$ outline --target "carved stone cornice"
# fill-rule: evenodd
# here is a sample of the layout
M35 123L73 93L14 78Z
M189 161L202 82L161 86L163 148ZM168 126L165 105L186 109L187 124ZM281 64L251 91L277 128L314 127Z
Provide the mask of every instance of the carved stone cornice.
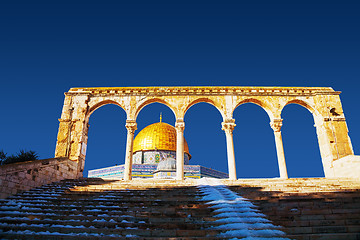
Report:
M341 93L329 87L243 87L235 86L191 87L183 86L185 87L117 87L71 88L65 95L78 95L107 96L111 95L120 96L145 96L190 95L198 95L202 96L211 95L228 95L251 96L303 96L326 95L338 95Z
M272 119L274 120L270 123L271 127L274 131L275 132L279 132L281 131L282 123L283 119Z

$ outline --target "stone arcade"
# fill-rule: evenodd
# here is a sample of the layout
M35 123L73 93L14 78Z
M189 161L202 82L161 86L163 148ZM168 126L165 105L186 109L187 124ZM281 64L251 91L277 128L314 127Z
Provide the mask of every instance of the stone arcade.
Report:
M116 104L126 112L127 118L126 122L127 136L124 176L124 180L131 180L132 176L134 133L136 129L136 119L142 108L149 104L157 102L164 104L172 110L176 119L175 125L177 138L176 151L176 180L184 180L184 132L185 126L184 117L187 110L192 106L200 102L206 102L216 107L223 117L222 128L225 132L227 147L227 159L229 179L233 180L237 179L232 132L236 124L232 114L238 106L244 103L253 103L258 105L266 111L270 119L270 125L274 132L280 176L282 178L288 178L281 134L282 119L281 115L282 109L288 104L294 103L303 106L311 112L314 119L325 176L326 178L360 177L360 157L354 155L340 99L339 92L327 87L108 87L102 88L72 88L66 93L59 128L55 157L62 157L67 158L77 163L78 176L82 175L86 153L89 116L98 108L107 104Z
M171 179L176 177L176 129L172 126L163 122L160 115L160 122L149 125L140 131L134 139L133 154L132 177L143 178L164 178ZM184 177L189 178L200 178L204 177L221 178L228 178L228 174L209 168L199 165L189 165L189 161L191 158L188 145L184 138ZM88 177L108 179L119 179L123 178L124 172L124 164L115 166L91 170L89 172Z

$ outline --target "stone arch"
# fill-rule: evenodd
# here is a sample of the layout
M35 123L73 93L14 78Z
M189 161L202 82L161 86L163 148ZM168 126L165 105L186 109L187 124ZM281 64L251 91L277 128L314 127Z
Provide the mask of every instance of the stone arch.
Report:
M87 149L83 155L82 167L84 170L88 170L96 168L104 167L109 164L123 164L126 148L125 150L124 143L126 143L126 128L124 127L127 117L127 113L118 102L107 100L95 104L91 107L89 109L85 117L83 141ZM100 156L106 159L94 164L94 160L99 159ZM100 144L96 144L97 139L102 139ZM103 113L107 113L106 117L104 117ZM92 168L88 167L92 164Z
M316 115L318 114L314 107L310 106L312 105L308 103L303 100L298 99L294 99L289 101L284 105L282 106L281 113L282 111L286 105L293 104L297 104L302 106L307 109L307 110L311 112L310 113L314 115L314 114Z
M164 100L159 98L151 98L153 99L149 99L142 103L138 106L135 112L135 115L134 120L136 120L139 113L140 113L143 108L153 103L159 103L164 105L171 109L175 116L176 119L177 117L176 111L175 111L173 106Z
M233 117L235 120L236 126L233 133L234 147L235 156L237 156L236 163L237 176L241 178L251 178L258 177L265 178L280 177L280 173L278 164L277 151L274 141L274 136L273 131L269 122L271 119L268 113L259 103L257 104L252 101L242 101L236 108L233 113ZM263 166L259 169L257 166ZM243 164L245 160L247 164Z
M199 98L197 99L196 99L189 103L185 109L183 115L184 118L185 116L187 111L193 106L199 103L207 103L213 106L218 110L221 115L223 119L225 119L225 115L224 113L217 105L212 99L206 98Z
M243 104L248 103L252 103L259 106L267 113L270 120L274 119L274 114L271 110L271 109L268 105L261 101L255 98L247 98L249 99L245 99L236 104L236 105L231 114L232 116L237 107L238 107Z
M189 133L186 138L188 142L191 153L194 157L191 161L191 164L200 165L225 172L227 171L226 152L226 144L223 138L223 132L221 129L221 124L223 117L218 109L212 104L207 102L194 100L191 106L187 110L184 116L185 125L184 134ZM212 148L212 155L210 159L201 157L203 153L208 151ZM203 143L201 145L195 148L192 147L192 142L195 146L199 142ZM222 161L221 168L215 164ZM204 134L206 131L207 137L204 140Z
M87 120L93 112L99 108L106 105L111 104L116 105L123 109L126 113L127 115L127 113L124 107L119 103L113 100L105 100L101 101L93 105L94 106L89 106L86 116Z
M299 99L294 99L289 101L284 104L280 110L280 115L281 117L282 112L285 107L286 106L290 104L296 104L301 106L308 110L312 115L313 117L314 123L317 128L321 126L323 123L324 118L322 116L317 110L315 107L303 100Z
M308 103L297 98L286 103L281 110L281 116L285 123L282 127L282 135L285 143L285 152L288 152L287 160L287 168L290 177L323 177L326 170L326 162L324 156L328 146L327 144L321 144L322 139L326 136L320 137L324 131L323 124L323 119L313 107ZM287 109L289 114L286 117L284 110L288 105L292 105L293 108ZM302 152L300 158L298 153L294 154L295 149ZM304 165L308 166L305 170L300 168ZM329 143L327 136L325 142ZM296 141L292 136L297 136ZM296 171L298 175L294 175ZM291 152L287 150L292 149ZM313 124L311 121L312 117Z

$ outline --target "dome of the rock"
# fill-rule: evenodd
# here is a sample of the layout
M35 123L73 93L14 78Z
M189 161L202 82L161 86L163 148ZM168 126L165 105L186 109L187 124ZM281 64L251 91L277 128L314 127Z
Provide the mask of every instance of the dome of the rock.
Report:
M159 171L164 170L162 171L171 170L176 170L176 160L173 158L170 157L165 160L159 163L156 170Z
M154 151L152 150L161 151L172 151L176 152L176 129L172 126L166 123L162 122L158 122L150 125L141 130L137 135L134 140L133 149L133 153L140 151ZM188 144L184 138L184 152L190 156L189 151Z

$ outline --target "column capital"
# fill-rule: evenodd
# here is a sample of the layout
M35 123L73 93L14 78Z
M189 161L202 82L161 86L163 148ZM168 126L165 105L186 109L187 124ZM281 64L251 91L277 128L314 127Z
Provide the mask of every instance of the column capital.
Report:
M125 128L126 127L128 131L128 132L132 133L136 132L134 131L137 130L137 124L135 120L126 120Z
M233 134L232 133L236 125L235 123L235 119L225 119L223 123L222 121L222 130L223 130L227 133Z
M185 128L185 122L181 119L177 119L175 125L176 130L179 131L183 132Z
M281 131L282 123L283 119L273 119L270 123L271 128L275 131L273 132L279 132Z

